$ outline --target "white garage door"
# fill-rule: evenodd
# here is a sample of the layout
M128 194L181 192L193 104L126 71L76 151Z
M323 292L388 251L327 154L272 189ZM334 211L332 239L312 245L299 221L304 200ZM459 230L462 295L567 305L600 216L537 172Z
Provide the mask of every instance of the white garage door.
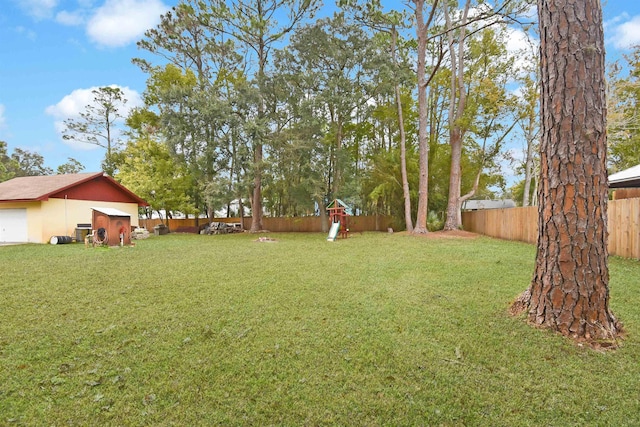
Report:
M28 242L27 219L26 209L0 209L0 242Z

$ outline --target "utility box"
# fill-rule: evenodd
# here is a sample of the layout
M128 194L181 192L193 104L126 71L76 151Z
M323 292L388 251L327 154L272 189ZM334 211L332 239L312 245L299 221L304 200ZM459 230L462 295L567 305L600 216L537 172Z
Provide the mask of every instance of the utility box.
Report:
M92 229L97 230L103 227L106 231L106 245L110 246L127 245L131 244L131 219L130 214L113 208L94 207L92 210Z
M169 227L164 224L159 224L154 227L154 235L158 236L159 235L165 235L169 233Z
M89 234L91 233L92 228L92 224L88 223L78 223L76 228L75 229L75 241L78 242L84 242L85 237Z

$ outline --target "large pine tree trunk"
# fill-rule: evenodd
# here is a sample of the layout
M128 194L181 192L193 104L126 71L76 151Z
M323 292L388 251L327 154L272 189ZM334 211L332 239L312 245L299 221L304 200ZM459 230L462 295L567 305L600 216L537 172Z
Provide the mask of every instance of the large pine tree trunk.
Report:
M606 164L606 115L602 16L600 0L538 0L541 41L541 120L542 132L539 194L539 232L535 271L530 290L528 317L532 323L556 330L565 335L592 341L615 338L620 327L609 308L607 230L607 208L608 190Z
M449 131L451 155L450 178L446 218L444 226L444 231L452 231L462 227L461 216L461 189L462 171L461 167L462 157L462 148L464 140L465 131L458 123L465 113L467 95L465 87L464 76L465 65L464 58L464 43L466 32L467 17L471 4L470 0L466 0L461 19L459 23L460 27L457 42L453 35L454 25L450 17L448 4L444 3L444 15L448 32L447 36L451 58L451 75L449 117Z

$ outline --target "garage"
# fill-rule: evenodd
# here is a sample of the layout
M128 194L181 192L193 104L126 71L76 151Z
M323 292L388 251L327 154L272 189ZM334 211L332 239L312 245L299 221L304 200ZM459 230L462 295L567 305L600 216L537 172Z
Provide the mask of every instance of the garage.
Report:
M0 243L5 243L9 242L13 243L22 242L28 242L27 211L28 210L19 208L17 209L0 209Z
M0 243L50 243L52 237L73 237L79 235L78 231L98 228L91 226L92 218L92 207L99 206L124 212L130 222L124 233L128 235L131 227L138 226L138 207L149 206L146 202L103 172L87 173L17 177L0 183ZM119 227L114 233L113 245L118 245Z

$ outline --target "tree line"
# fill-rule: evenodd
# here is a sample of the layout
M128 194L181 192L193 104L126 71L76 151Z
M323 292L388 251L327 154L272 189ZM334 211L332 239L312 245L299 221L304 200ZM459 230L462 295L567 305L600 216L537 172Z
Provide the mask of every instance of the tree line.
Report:
M19 148L15 148L13 152L9 153L7 142L0 140L0 182L6 181L10 179L18 177L50 175L54 174L54 169L45 165L44 157L39 153ZM69 157L67 161L56 168L55 173L60 174L78 173L84 170L84 166L77 160Z
M506 45L514 27L537 40L528 1L505 0L490 4L483 1L414 0L385 9L379 1L362 2L341 0L332 15L320 17L321 2L312 0L205 1L183 0L165 14L157 27L148 31L137 45L151 55L133 60L148 75L143 108L134 109L125 119L126 129L117 129L126 100L118 87L100 87L80 118L67 120L64 137L105 148L104 170L151 203L153 209L212 214L237 199L253 213L252 231L260 230L262 212L275 216L325 215L323 207L334 198L341 198L360 213L393 215L397 227L420 233L436 228L454 229L461 227L460 212L464 201L473 198L515 197L523 205L534 203L539 163L539 81L537 45L534 41L523 51L509 52ZM615 118L610 125L610 156L612 169L640 162L634 130L638 53L627 58L628 64L610 67L610 110ZM502 169L509 160L522 172L523 180L509 188ZM27 174L47 174L53 171L41 168ZM74 171L82 165L67 164L63 170Z

